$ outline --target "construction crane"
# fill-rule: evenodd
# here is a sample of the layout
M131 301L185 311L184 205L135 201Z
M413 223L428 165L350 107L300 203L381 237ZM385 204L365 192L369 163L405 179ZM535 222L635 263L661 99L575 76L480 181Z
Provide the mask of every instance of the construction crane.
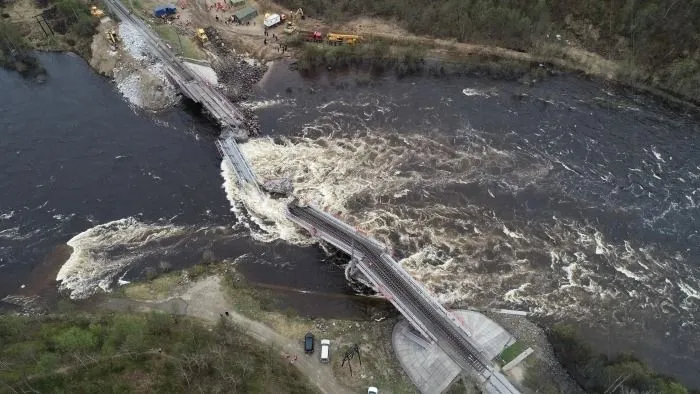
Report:
M292 22L296 22L299 17L302 19L304 19L304 13L302 9L303 8L298 8L295 12L291 13Z
M304 18L304 14L302 9L300 8L294 12L290 13L291 20L287 21L286 26L284 30L284 33L288 34L292 34L296 29L296 24L297 20L299 17Z
M357 43L362 40L362 37L358 35L331 33L327 33L327 39L328 43L332 45L342 45L344 44L353 45Z

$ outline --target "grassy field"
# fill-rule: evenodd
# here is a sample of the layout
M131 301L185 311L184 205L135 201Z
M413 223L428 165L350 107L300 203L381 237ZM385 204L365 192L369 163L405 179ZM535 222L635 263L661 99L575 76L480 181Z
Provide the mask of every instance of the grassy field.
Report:
M505 365L514 359L524 351L528 348L525 344L516 341L516 342L506 348L501 352L500 356L500 360L498 360L501 365Z
M332 351L331 366L337 379L345 385L360 390L372 385L383 388L386 392L403 393L416 393L415 388L403 371L395 357L391 348L391 333L395 320L390 318L381 322L311 318L300 316L293 311L287 310L282 311L276 306L274 295L266 290L250 287L242 276L234 271L229 271L226 275L226 291L235 304L237 311L256 320L261 321L289 338L299 338L300 342L306 332L313 331L319 340L323 337L332 340ZM352 360L353 375L347 365L342 366L342 359L345 352L354 344L360 345L362 366L356 358ZM324 327L322 331L315 327L318 326Z
M381 322L314 318L300 316L292 310L283 310L277 305L276 298L281 296L271 291L251 286L235 269L219 264L196 265L186 270L168 273L147 282L136 283L123 287L121 291L125 297L137 300L149 300L170 298L184 292L192 282L210 275L220 275L223 279L223 290L232 310L267 325L287 338L299 338L299 349L301 349L303 336L311 330L318 339L326 338L332 341L331 367L336 378L345 386L361 391L372 385L379 387L388 392L403 393L413 393L417 391L402 370L391 349L390 337L395 319L387 319ZM362 366L357 358L352 361L353 375L347 365L342 366L342 355L354 344L360 345Z
M85 315L75 312L68 315L36 318L0 315L0 380L3 384L2 392L158 392L179 393L204 392L287 393L308 393L317 391L296 369L276 356L273 350L254 342L228 323L222 321L214 328L208 328L194 320L162 314L125 314Z
M194 37L180 34L176 31L174 26L165 24L155 24L153 27L157 34L171 45L173 51L185 57L193 59L200 59L198 60L206 59L206 55L199 46Z

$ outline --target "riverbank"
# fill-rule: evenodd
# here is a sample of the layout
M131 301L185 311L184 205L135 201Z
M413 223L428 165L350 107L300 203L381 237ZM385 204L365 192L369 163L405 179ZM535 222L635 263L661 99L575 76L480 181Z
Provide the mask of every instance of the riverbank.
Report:
M31 50L73 52L87 60L91 57L91 44L99 19L91 14L88 6L76 0L59 0L50 2L36 2L29 0L13 0L0 3L0 62L4 67L17 70L24 75L40 75L45 73L32 54Z
M121 297L107 297L95 303L97 310L104 309L149 311L158 310L177 315L187 315L213 323L219 320L222 315L257 340L274 347L280 355L298 358L293 364L314 382L321 391L334 393L355 392L372 385L383 388L385 392L416 392L393 355L390 343L391 332L395 319L390 317L381 321L332 319L304 317L290 310L280 310L272 294L267 290L250 286L234 267L221 264L195 266L185 271L168 273L149 281L131 284L120 288ZM331 361L329 365L319 364L318 353L307 355L303 354L302 340L307 331L315 334L317 342L326 338L331 340ZM360 345L362 362L352 360L352 374L347 364L342 365L343 354L354 344Z
M225 57L228 52L255 58L263 62L287 58L297 59L300 69L344 67L356 65L369 65L373 71L394 71L400 76L421 73L439 77L448 74L474 74L500 79L519 79L526 84L533 84L550 74L561 72L572 72L621 84L657 97L674 106L697 108L698 99L688 92L684 84L665 83L639 66L615 59L610 59L587 49L575 40L553 34L534 39L525 49L511 49L495 45L463 42L452 39L418 35L396 23L373 17L361 17L339 14L328 20L328 15L319 12L323 19L305 18L297 21L297 31L338 31L362 36L361 44L354 47L338 47L304 42L304 33L284 35L281 28L271 29L270 36L265 36L262 26L262 13L267 12L290 13L287 9L274 2L265 0L252 3L261 11L253 26L223 23L226 15L197 4L179 11L182 17L170 25L153 26L154 30L173 48L187 58L206 59L219 65L218 70L225 70L232 60ZM40 23L26 23L34 15L41 13L55 16L54 8L39 9L28 0L17 0L3 7L9 17L5 23L21 24L28 48L43 50L73 51L84 58L100 73L109 77L119 74L138 74L140 70L129 66L130 61L114 63L102 48L110 46L104 44L105 20L100 25L90 14L86 5L77 7L82 11L74 25L63 27L65 34L46 34ZM200 48L193 38L195 25L208 27L215 37L214 43ZM148 21L148 11L157 3L127 1L126 5L142 18ZM153 72L148 76L131 76L131 80L146 81L143 91L159 90L165 87L162 83L153 84ZM34 66L31 61L17 63L22 70ZM144 106L150 109L158 109L170 102ZM280 50L280 42L292 48L285 52ZM121 68L109 67L111 63L127 65ZM93 38L90 31L97 34ZM272 34L278 37L273 41Z
M479 54L515 60L552 64L558 67L633 86L654 94L673 96L696 105L700 99L700 49L693 38L698 28L698 9L690 4L682 4L669 0L661 3L637 4L565 1L556 3L538 2L504 4L488 0L478 0L472 4L443 0L436 1L427 7L416 1L379 0L366 5L323 0L315 2L295 0L278 0L274 3L266 0L264 4L277 12L304 7L305 14L328 22L323 24L314 23L304 25L316 30L327 28L337 32L360 34L366 37L388 37L416 42L427 41L432 45L467 54ZM662 13L664 18L651 17Z

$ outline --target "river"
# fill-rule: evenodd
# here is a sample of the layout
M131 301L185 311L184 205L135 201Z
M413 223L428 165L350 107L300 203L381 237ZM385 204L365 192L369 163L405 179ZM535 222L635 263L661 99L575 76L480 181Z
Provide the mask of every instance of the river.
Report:
M700 123L693 116L671 110L647 97L573 76L556 76L528 87L519 83L468 77L438 79L379 77L335 73L306 78L279 63L273 68L252 100L244 104L259 114L264 135L241 146L261 178L291 176L297 194L326 208L391 245L404 266L445 302L455 306L495 306L529 310L543 322L571 321L602 351L633 350L660 371L679 377L689 385L700 387L698 352L700 293L700 207ZM49 72L48 83L38 86L0 70L0 87L14 94L0 97L3 131L0 149L2 199L0 209L0 297L17 289L56 246L66 242L75 249L58 274L76 298L155 272L189 265L204 258L235 260L252 281L325 292L352 293L339 268L281 215L282 200L254 200L236 187L229 169L220 162L213 145L213 125L180 107L154 115L130 108L108 81L90 74L82 61L70 55L40 55ZM314 308L353 309L349 299Z

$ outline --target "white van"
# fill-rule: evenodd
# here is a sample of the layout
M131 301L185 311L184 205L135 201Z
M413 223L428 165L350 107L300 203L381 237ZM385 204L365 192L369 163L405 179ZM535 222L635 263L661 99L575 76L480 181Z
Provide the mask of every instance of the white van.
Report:
M330 342L328 339L325 339L321 340L321 348L320 361L323 363L328 363L329 361L329 354Z

